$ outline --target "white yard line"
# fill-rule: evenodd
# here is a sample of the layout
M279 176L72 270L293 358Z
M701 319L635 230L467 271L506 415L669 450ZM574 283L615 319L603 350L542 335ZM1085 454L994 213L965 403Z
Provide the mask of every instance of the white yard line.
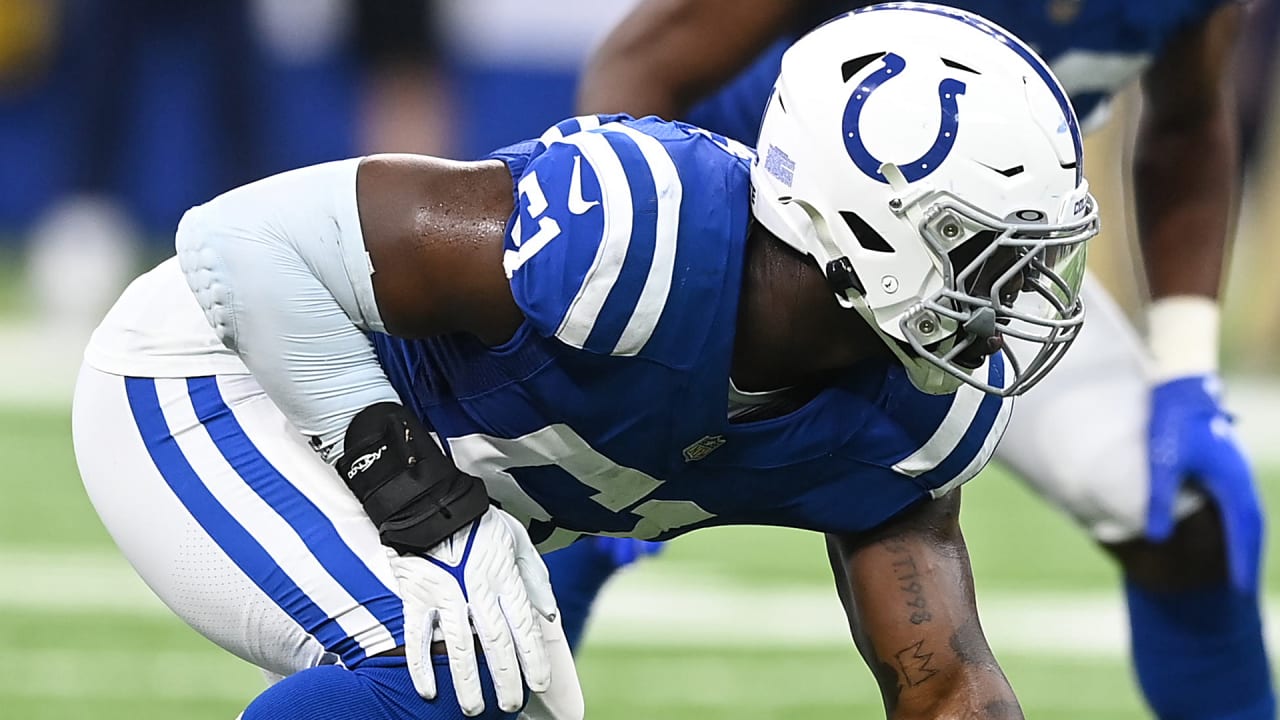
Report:
M756 646L766 644L786 647L846 647L850 642L848 628L833 589L824 587L756 588L720 579L693 576L657 567L622 575L604 591L592 620L591 635L593 642L620 645ZM1082 657L1123 656L1128 642L1125 612L1118 596L1108 592L1074 592L1070 593L979 591L979 609L987 635L996 653Z
M93 552L53 552L0 548L0 607L30 612L69 613L95 613L133 615L157 615L168 612L119 554L111 551Z
M26 649L19 655L0 656L0 697L112 700L133 700L143 696L155 700L195 701L200 700L239 700L246 703L264 685L258 669L218 652L211 644L203 651L122 651L79 649Z
M821 586L755 587L728 579L698 575L659 563L622 575L605 590L592 621L591 642L616 646L744 647L768 644L777 647L806 648L846 647L851 640L833 591ZM998 653L1069 658L1124 657L1127 645L1127 623L1118 592L1018 592L1002 590L979 593L980 611L989 640ZM118 555L108 552L76 553L0 550L0 608L50 614L77 613L110 614L161 618L169 613ZM1273 627L1268 641L1280 649L1280 633ZM1271 617L1280 612L1280 602L1272 601L1266 609Z

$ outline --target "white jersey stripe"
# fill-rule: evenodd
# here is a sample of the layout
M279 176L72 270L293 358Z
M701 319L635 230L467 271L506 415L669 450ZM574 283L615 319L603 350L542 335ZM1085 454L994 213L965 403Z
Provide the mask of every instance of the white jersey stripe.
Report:
M1008 424L1014 404L1014 398L1006 398L1001 401L1001 407L979 452L961 472L943 485L931 491L930 495L934 498L940 497L973 478L985 466L992 456Z
M166 421L180 450L216 500L263 548L293 582L323 612L334 621L371 656L392 649L397 645L389 630L351 596L323 567L295 530L248 485L222 455L197 418L184 379L157 379L155 383L157 395ZM182 432L189 428L202 428L194 431Z
M614 355L635 355L640 352L653 334L666 303L673 281L683 188L676 166L669 153L657 139L620 123L611 123L603 127L607 130L617 130L628 136L637 144L653 175L658 203L657 210L655 244L652 263L633 313L613 350Z
M553 143L561 141L564 136L558 125L551 125L538 139L538 143L548 148Z
M983 391L963 384L957 392L947 413L929 440L916 451L893 466L895 471L911 477L915 477L933 469L942 463L956 448L974 420L986 395ZM974 372L984 378L989 371L989 360Z
M632 234L634 209L630 185L621 160L602 134L595 132L580 132L567 137L560 142L576 146L595 171L600 187L604 221L602 237L594 259L555 334L563 342L578 348L583 348L609 294L620 274Z
M577 122L578 131L585 131L598 128L601 124L597 115L584 115L565 120L550 127L539 137L538 142L547 148L554 143L563 140L565 136L561 126L570 123Z

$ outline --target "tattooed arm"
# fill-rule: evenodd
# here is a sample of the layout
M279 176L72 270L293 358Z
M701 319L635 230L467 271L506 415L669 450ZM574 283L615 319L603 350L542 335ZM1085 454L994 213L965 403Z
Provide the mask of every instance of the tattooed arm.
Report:
M888 719L911 720L918 718L1014 720L1023 716L1014 694L986 643L977 615L970 564L958 521L960 492L956 492L912 510L869 535L847 536L827 535L827 546L838 591L846 609L856 644L880 685Z

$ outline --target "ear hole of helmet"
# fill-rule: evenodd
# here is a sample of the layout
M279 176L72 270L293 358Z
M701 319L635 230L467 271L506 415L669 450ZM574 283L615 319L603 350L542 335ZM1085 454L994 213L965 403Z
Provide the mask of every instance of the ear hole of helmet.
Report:
M851 211L840 211L839 214L861 246L865 249L874 252L891 253L895 251L885 238L857 214Z

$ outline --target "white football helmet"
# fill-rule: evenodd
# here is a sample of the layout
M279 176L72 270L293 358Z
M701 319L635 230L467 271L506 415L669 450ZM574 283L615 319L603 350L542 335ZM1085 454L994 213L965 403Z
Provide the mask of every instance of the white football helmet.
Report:
M1044 376L1076 337L1084 316L1078 293L1085 262L1085 243L1098 229L1097 209L1082 173L1082 143L1077 119L1063 89L1040 57L1005 30L969 12L925 3L899 2L870 6L833 19L802 37L788 50L763 120L751 173L753 214L765 229L818 261L842 306L856 308L904 364L914 385L929 393L949 393L966 383L998 395L1020 394ZM1003 380L973 376L986 357L1003 348L1006 360ZM1004 345L1003 336L1023 339L1023 357Z

